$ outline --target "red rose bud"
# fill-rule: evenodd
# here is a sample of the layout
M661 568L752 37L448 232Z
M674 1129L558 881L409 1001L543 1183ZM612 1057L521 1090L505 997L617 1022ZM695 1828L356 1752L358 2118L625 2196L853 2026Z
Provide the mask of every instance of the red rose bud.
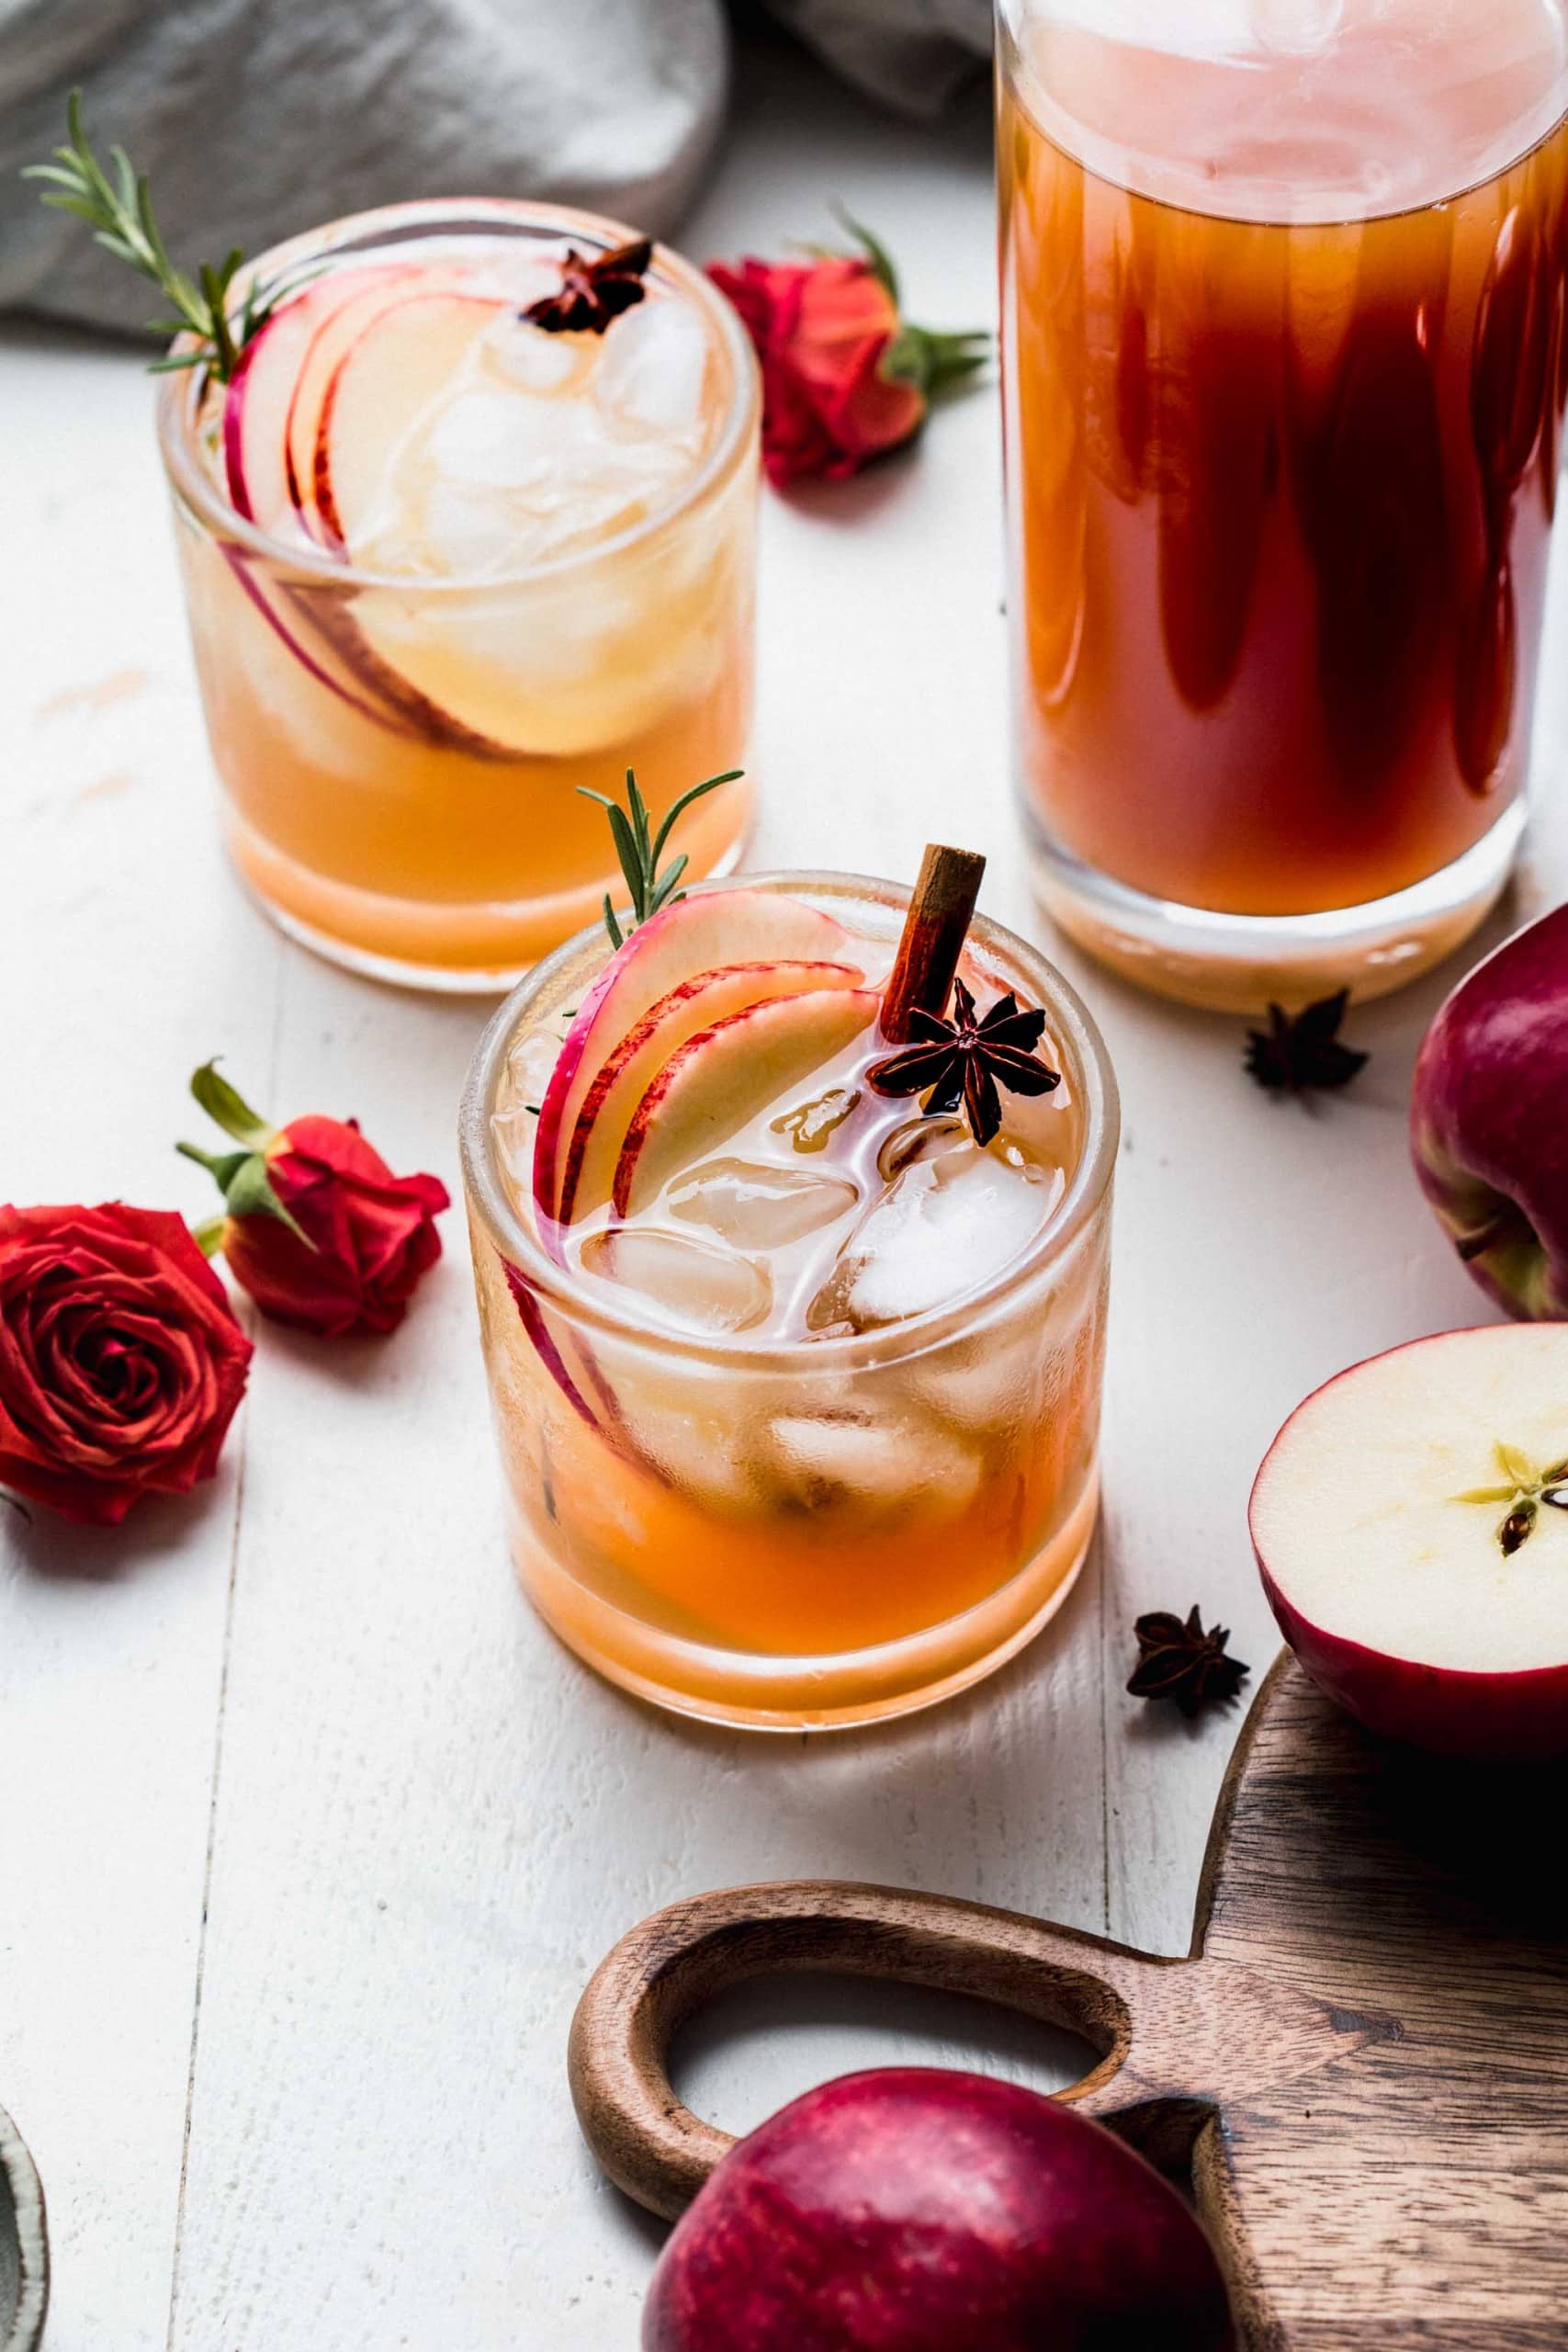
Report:
M912 439L926 422L931 397L966 379L986 361L990 339L985 333L936 334L902 321L896 272L886 253L868 232L845 220L863 250L854 256L822 252L807 263L775 265L744 257L738 268L714 262L707 273L736 307L756 348L763 379L762 453L767 474L777 488L801 478L841 479Z
M442 1251L433 1218L450 1204L446 1188L432 1174L395 1177L355 1123L307 1114L276 1129L258 1117L209 1063L195 1072L190 1088L197 1102L242 1148L217 1156L183 1142L177 1149L210 1170L224 1194L225 1214L199 1230L204 1246L224 1253L231 1273L267 1317L323 1336L389 1332L401 1321L415 1285Z
M218 1280L181 1217L112 1203L98 1206L0 1207L0 1485L84 1524L117 1525L144 1493L183 1493L213 1475L226 1431L244 1391L252 1349Z

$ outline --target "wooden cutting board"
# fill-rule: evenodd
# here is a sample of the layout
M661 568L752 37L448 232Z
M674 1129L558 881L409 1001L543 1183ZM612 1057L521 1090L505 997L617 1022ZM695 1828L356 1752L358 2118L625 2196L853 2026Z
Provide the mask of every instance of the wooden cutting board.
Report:
M1568 2352L1568 1770L1459 1765L1380 1747L1324 1701L1289 1658L1280 1659L1258 1692L1224 1788L1207 1849L1190 1958L1171 1962L985 1905L848 1883L804 1882L700 1895L653 1917L617 1945L585 1992L571 2031L570 2081L583 2131L610 2177L652 2211L673 2216L731 2143L680 2104L668 2082L666 2052L682 2019L735 1981L802 1969L886 1978L976 1994L1082 2033L1101 2061L1064 2097L1186 2178L1227 2266L1245 2352Z

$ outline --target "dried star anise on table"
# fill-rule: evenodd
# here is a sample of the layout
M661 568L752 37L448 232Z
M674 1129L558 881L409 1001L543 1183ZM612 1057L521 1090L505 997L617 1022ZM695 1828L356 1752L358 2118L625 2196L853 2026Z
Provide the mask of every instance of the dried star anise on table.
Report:
M1190 1720L1205 1705L1233 1700L1250 1668L1226 1653L1230 1629L1218 1625L1205 1633L1198 1606L1194 1605L1184 1621L1174 1612L1156 1611L1140 1616L1134 1626L1139 1647L1139 1660L1125 1688L1133 1695L1145 1699L1171 1698Z
M1277 1002L1269 1005L1269 1029L1249 1031L1245 1060L1246 1071L1264 1090L1300 1096L1309 1090L1334 1090L1346 1086L1368 1062L1370 1055L1339 1043L1337 1033L1348 1003L1349 989L1343 989L1291 1016Z
M922 1109L928 1114L952 1115L962 1103L975 1142L984 1147L997 1135L1002 1119L998 1085L1022 1095L1040 1096L1058 1087L1061 1076L1038 1058L1037 1049L1046 1019L1043 1010L1021 1010L1011 990L1000 997L976 1023L974 997L960 978L953 983L954 1019L950 1021L916 1007L908 1014L910 1043L899 1051L868 1068L867 1083L886 1097L928 1093Z
M643 281L652 257L652 241L639 238L592 258L569 246L562 268L562 284L558 291L536 300L523 311L523 317L547 332L591 332L602 335L615 318L643 300L646 290Z

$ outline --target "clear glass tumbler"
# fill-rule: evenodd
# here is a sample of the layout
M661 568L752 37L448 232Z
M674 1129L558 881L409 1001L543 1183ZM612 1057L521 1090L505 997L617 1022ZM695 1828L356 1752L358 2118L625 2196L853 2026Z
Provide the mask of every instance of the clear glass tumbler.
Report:
M1079 1142L1062 1195L1031 1247L973 1294L873 1330L770 1346L672 1332L637 1317L637 1296L591 1285L543 1249L527 1192L536 1103L558 1050L565 1011L580 1004L608 954L602 928L570 942L525 982L500 1010L476 1054L462 1110L461 1142L485 1356L508 1496L512 1544L522 1586L554 1631L600 1672L640 1696L690 1715L771 1728L858 1724L929 1704L985 1675L1028 1641L1059 1605L1081 1566L1094 1524L1117 1091L1102 1043L1086 1008L1052 966L1011 933L976 918L964 967L980 985L1043 1007ZM825 910L891 956L909 893L882 881L809 874L747 877L746 889L776 890Z
M1371 996L1420 973L1477 924L1505 881L1522 828L1564 393L1568 56L1563 0L999 0L998 162L1017 784L1043 899L1066 932L1151 989L1236 1010L1348 984Z
M446 989L502 988L586 921L616 875L602 813L576 787L618 791L630 766L655 814L699 777L746 765L751 712L759 395L754 357L731 308L699 270L658 246L647 281L699 325L703 458L621 527L570 529L614 508L626 458L605 437L604 481L589 453L561 482L567 552L510 554L509 487L526 474L526 455L485 447L481 433L505 409L505 382L468 410L479 440L452 451L453 474L421 487L446 503L439 575L359 565L341 550L271 537L238 510L231 486L235 424L290 481L328 456L352 475L378 432L378 381L366 366L356 409L342 386L381 333L383 381L444 364L446 329L475 269L525 276L569 245L596 254L631 234L615 224L544 204L469 201L400 205L334 224L260 257L255 277L297 279L303 288L253 347L296 317L298 352L276 383L251 380L223 401L193 371L166 378L158 411L197 668L231 856L243 880L285 929L321 954L376 977ZM695 874L724 870L745 831L750 786L729 785L693 808L682 832ZM614 321L602 349L652 368L642 337L654 300ZM596 337L537 336L536 355L568 363L574 343L598 361ZM627 399L686 398L677 380L655 385L623 368ZM301 459L300 405L322 422ZM471 574L450 552L472 545Z

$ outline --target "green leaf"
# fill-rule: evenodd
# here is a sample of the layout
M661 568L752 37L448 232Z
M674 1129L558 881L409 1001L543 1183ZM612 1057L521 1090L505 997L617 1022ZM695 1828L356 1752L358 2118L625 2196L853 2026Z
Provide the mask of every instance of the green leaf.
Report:
M176 1151L204 1168L213 1176L220 1190L226 1194L240 1169L254 1154L245 1150L226 1154L213 1154L186 1141L176 1142Z
M682 813L697 800L724 785L741 779L745 771L733 770L709 777L688 788L672 803L660 824L653 842L651 859L653 870L657 871L658 862L673 826Z
M860 245L874 277L883 287L897 309L900 299L897 271L889 254L875 235L857 220L841 202L835 201L831 208L836 217Z
M156 221L146 175L138 175L124 150L116 144L109 151L113 179L96 155L83 128L80 90L72 91L67 105L68 142L54 150L51 163L24 167L22 175L46 182L41 202L85 220L101 248L160 287L185 328L202 340L204 358L221 381L231 378L241 348L226 312L227 289L243 258L236 249L219 268L202 265L195 280L171 262ZM152 364L163 373L166 362Z
M658 865L672 827L686 808L705 794L739 778L744 771L728 771L691 786L673 802L651 840L649 811L632 769L626 770L626 808L592 787L579 786L579 792L605 809L618 859L629 892L634 929L671 899L690 861L683 854L662 876ZM615 949L624 944L624 936L607 893L603 905L606 930Z
M229 1216L236 1219L263 1214L280 1222L313 1252L316 1247L282 1202L273 1186L265 1159L260 1152L245 1155L225 1193Z
M225 1227L228 1222L226 1215L217 1215L199 1223L191 1228L192 1236L205 1256L209 1259L220 1253L222 1247Z
M264 1150L278 1132L276 1128L259 1116L218 1071L216 1057L192 1074L190 1091L202 1109L224 1132L254 1151Z
M906 322L883 355L878 371L886 381L909 383L933 398L967 380L989 360L991 339L987 332L938 333Z

